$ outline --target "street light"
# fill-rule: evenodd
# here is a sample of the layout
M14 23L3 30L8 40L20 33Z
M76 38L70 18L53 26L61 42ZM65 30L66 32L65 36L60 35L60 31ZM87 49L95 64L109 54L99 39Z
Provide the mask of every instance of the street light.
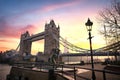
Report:
M93 22L92 23L88 17L88 20L85 24L88 32L89 32L88 36L89 34L89 39L88 37L90 45L91 58L92 70L92 80L96 80L94 69L93 57L92 46L92 39L91 41L92 37L91 34Z

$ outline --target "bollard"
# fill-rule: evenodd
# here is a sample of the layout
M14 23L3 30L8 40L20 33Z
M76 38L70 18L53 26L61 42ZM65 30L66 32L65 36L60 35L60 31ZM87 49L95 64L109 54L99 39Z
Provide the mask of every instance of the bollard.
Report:
M11 80L11 76L9 75L8 74L6 78L8 78L5 80Z
M103 80L106 80L105 69L103 72Z
M54 72L54 69L50 69L49 72L49 79L47 80L56 80L56 76Z
M74 66L74 80L76 80L76 71Z

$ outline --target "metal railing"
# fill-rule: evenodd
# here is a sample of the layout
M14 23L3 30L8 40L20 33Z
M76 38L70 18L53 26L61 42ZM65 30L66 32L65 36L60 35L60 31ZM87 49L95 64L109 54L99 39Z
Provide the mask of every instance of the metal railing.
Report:
M71 75L71 72L67 72L63 71L64 69L63 68L73 68L73 75L72 73L74 80L78 80L76 79L81 78L85 80L91 80L91 78L89 78L82 76L81 75L76 73L76 69L83 69L91 71L93 70L93 71L102 73L103 76L103 80L108 80L106 76L106 74L113 74L118 76L120 80L120 72L112 71L103 69L103 70L94 69L81 67L80 66L76 66L64 65L60 65L62 66L62 75L64 73L70 75ZM97 79L96 78L96 80L97 80Z
M53 69L55 73L61 73L62 76L67 75L71 77L75 80L80 80L80 78L83 80L90 80L92 79L84 76L81 76L81 74L77 74L77 70L80 69L82 69L92 71L92 70L96 72L94 73L98 72L102 73L102 79L105 80L110 80L108 79L107 78L107 74L111 74L116 75L119 77L120 80L120 72L113 71L102 69L104 70L93 69L89 68L85 68L78 65L64 65L66 64L58 65L60 64L56 65L55 65L47 63L43 64L45 63L38 63L34 62L36 63L26 63L28 64L24 63L17 63L16 67L17 66L20 66L21 64L25 65L24 64L27 65L31 65L31 69L33 67L37 67L41 70L40 71L43 69L49 69L47 70ZM67 68L72 70L68 71L65 70ZM60 68L59 70L57 69ZM27 66L23 66L25 67ZM96 77L97 79L97 76Z

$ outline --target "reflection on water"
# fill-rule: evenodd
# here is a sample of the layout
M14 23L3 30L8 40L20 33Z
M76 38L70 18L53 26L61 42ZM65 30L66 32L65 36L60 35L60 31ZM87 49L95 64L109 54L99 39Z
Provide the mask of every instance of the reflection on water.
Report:
M6 80L6 75L9 74L11 68L12 67L6 64L0 64L0 80Z

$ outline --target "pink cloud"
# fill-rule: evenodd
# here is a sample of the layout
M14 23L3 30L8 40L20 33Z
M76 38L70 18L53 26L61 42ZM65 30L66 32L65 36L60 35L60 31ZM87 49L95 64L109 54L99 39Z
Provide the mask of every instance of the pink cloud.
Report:
M28 25L22 28L18 29L18 31L22 33L28 31L30 32L28 33L32 33L35 32L37 28L33 25Z
M63 3L52 4L42 7L43 8L40 7L36 9L32 9L27 11L24 11L20 13L13 17L15 18L12 19L20 18L18 17L24 16L29 14L38 13L36 14L41 13L46 13L50 11L51 11L62 8L73 6L79 4L81 2L78 0L72 0L74 1L70 1Z
M0 37L4 37L3 38L7 37L8 39L8 37L11 38L19 38L21 34L22 33L26 31L34 32L36 28L36 27L32 25L28 25L24 27L22 27L22 28L18 26L14 26L14 27L8 24L6 20L4 18L0 18Z
M2 39L0 39L0 42L10 42L10 40Z
M0 51L5 51L11 49L8 47L0 47Z
M43 9L42 8L43 12L49 11L52 11L60 8L69 7L75 5L76 5L80 2L78 0L74 1L74 0L72 2L60 3L62 4L49 5L45 7Z

